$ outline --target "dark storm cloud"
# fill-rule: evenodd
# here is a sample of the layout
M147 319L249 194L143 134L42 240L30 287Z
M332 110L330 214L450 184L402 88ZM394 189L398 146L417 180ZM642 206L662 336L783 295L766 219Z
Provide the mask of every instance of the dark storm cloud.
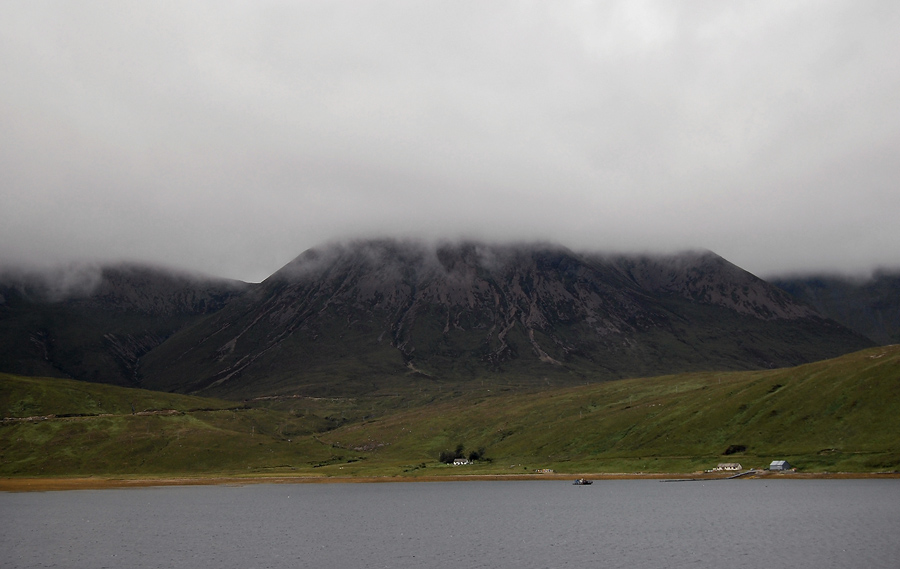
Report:
M900 263L900 192L896 191L900 129L899 7L890 2L650 2L458 3L388 2L13 2L0 5L0 200L0 262L42 264L80 260L137 259L259 281L308 247L336 239L375 236L555 241L578 249L623 250L711 249L757 274L815 269L854 271Z

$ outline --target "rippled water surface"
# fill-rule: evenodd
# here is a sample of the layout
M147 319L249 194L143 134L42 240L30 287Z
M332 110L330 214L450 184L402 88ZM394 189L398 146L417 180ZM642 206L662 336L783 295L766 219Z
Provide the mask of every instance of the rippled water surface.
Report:
M900 567L900 480L747 480L669 483L644 481L600 481L582 488L563 481L446 482L373 484L320 484L181 487L30 493L0 493L0 568L50 567L95 568L186 567L197 568L378 567L401 568L449 566L494 568L617 567L665 568L722 566L737 567Z

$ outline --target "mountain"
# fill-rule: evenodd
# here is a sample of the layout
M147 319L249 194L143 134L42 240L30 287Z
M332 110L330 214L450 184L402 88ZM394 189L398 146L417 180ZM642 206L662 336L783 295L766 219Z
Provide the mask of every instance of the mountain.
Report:
M836 276L815 275L774 279L772 283L836 321L882 345L895 344L900 343L900 272L880 271L866 279L858 279Z
M136 386L136 368L141 357L160 344L174 332L203 315L218 311L228 300L248 288L248 284L135 265L118 265L106 267L79 266L48 272L4 272L0 277L0 370L12 373L71 378L127 386Z
M477 243L447 243L431 246L413 242L384 240L347 243L309 250L261 283L236 296L221 309L185 327L141 358L138 374L141 387L235 398L266 394L349 395L407 389L431 390L477 384L560 385L697 370L737 370L781 367L819 360L871 346L873 342L818 314L814 309L710 252L665 256L609 256L581 253L546 244L493 246Z

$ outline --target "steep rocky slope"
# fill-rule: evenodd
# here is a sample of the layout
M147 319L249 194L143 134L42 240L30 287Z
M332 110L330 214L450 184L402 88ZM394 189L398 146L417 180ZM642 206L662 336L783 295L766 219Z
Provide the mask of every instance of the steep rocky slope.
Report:
M821 313L862 334L883 345L900 343L900 272L881 271L866 279L858 279L836 276L814 275L779 278L771 281L777 286L788 292L798 299L812 306Z
M142 356L159 345L175 331L205 314L220 310L227 301L247 288L244 283L204 277L133 265L121 265L106 267L81 266L53 272L35 273L6 273L0 276L0 370L12 373L66 377L122 385L136 385L136 366Z
M821 359L869 346L872 342L817 314L815 310L709 252L666 257L634 257L579 254L553 245L491 246L475 243L448 243L436 246L386 240L349 243L307 251L275 274L213 314L178 333L143 358L139 373L143 387L230 396L282 393L347 394L384 391L403 385L494 381L525 384L571 383L690 370L774 368Z

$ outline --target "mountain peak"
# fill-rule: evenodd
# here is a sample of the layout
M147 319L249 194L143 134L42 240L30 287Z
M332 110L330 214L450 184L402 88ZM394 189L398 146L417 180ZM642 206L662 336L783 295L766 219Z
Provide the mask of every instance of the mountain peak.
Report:
M428 243L416 241L374 240L337 243L306 251L245 297L148 356L144 372L149 384L163 388L238 393L260 388L260 381L271 389L289 389L298 382L325 392L336 383L383 377L401 377L413 369L431 378L469 378L498 373L528 381L549 375L568 381L704 369L744 369L795 364L869 345L848 331L824 322L812 309L709 251L658 257L576 253L552 244L489 244L469 241ZM180 377L198 377L186 385ZM792 337L790 345L777 338Z

